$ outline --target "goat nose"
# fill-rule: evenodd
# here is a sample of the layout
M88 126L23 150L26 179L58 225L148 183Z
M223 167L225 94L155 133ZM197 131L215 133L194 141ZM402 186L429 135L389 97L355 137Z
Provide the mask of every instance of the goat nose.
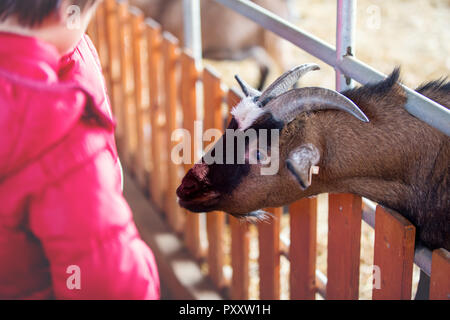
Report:
M183 184L184 190L188 192L192 192L198 189L198 182L192 179L187 179L187 181Z
M177 190L177 196L181 198L185 198L199 190L199 182L195 179L191 177L185 177Z

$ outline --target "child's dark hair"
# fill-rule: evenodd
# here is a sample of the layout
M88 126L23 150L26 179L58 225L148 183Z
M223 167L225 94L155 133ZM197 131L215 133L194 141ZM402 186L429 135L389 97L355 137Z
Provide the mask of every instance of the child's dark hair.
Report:
M59 8L63 0L0 0L0 23L11 17L17 18L18 22L24 26L29 27L34 27L40 25L45 19ZM89 5L93 4L97 0L69 0L72 4L77 5L82 9Z

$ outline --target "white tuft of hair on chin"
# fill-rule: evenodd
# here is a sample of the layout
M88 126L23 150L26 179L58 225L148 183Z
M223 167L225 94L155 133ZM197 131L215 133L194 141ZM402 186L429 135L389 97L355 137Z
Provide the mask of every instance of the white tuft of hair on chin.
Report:
M234 117L238 124L240 130L244 130L250 127L254 122L258 118L264 113L264 109L259 107L257 103L255 102L253 97L246 97L241 100L241 102L232 109L231 113Z
M243 223L249 223L253 224L262 223L270 223L275 217L273 214L262 210L257 210L252 212L251 212L244 215L233 215L237 218Z

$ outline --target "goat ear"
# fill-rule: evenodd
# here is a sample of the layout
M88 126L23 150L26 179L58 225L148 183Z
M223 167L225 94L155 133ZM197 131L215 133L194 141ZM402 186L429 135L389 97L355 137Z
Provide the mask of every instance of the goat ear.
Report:
M311 184L312 179L313 169L320 159L320 153L318 149L312 144L305 144L301 146L292 150L286 162L287 169L291 172L296 179L299 184L301 189L304 190L308 188Z

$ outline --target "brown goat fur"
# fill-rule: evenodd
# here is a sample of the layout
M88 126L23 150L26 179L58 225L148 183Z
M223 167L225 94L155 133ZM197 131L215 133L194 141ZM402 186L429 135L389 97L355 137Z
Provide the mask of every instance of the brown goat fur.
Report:
M431 248L442 247L450 249L450 219L449 186L450 141L449 137L409 114L404 108L406 97L404 92L397 82L399 73L397 69L387 80L379 84L356 89L343 93L362 109L370 119L370 123L365 124L349 119L352 123L346 125L342 114L331 117L323 117L322 125L330 135L326 139L324 159L329 162L321 165L323 176L319 175L319 180L324 179L329 192L348 192L364 196L401 213L416 226L419 239ZM420 93L448 108L450 107L450 85L443 82L433 82L418 89Z
M336 114L330 117L320 113L304 115L286 127L286 136L292 137L290 143L298 143L298 132L304 132L303 141L317 141L322 152L321 171L317 178L317 187L306 191L310 194L317 194L325 191L338 193L349 192L363 196L401 213L417 227L419 239L431 248L444 247L450 250L450 209L449 188L450 138L409 114L404 108L406 101L406 94L398 83L399 71L395 70L387 80L381 83L351 90L343 93L358 105L370 119L370 124L362 123L342 113L330 111ZM420 93L448 108L450 107L450 84L440 81L434 81L417 89Z

